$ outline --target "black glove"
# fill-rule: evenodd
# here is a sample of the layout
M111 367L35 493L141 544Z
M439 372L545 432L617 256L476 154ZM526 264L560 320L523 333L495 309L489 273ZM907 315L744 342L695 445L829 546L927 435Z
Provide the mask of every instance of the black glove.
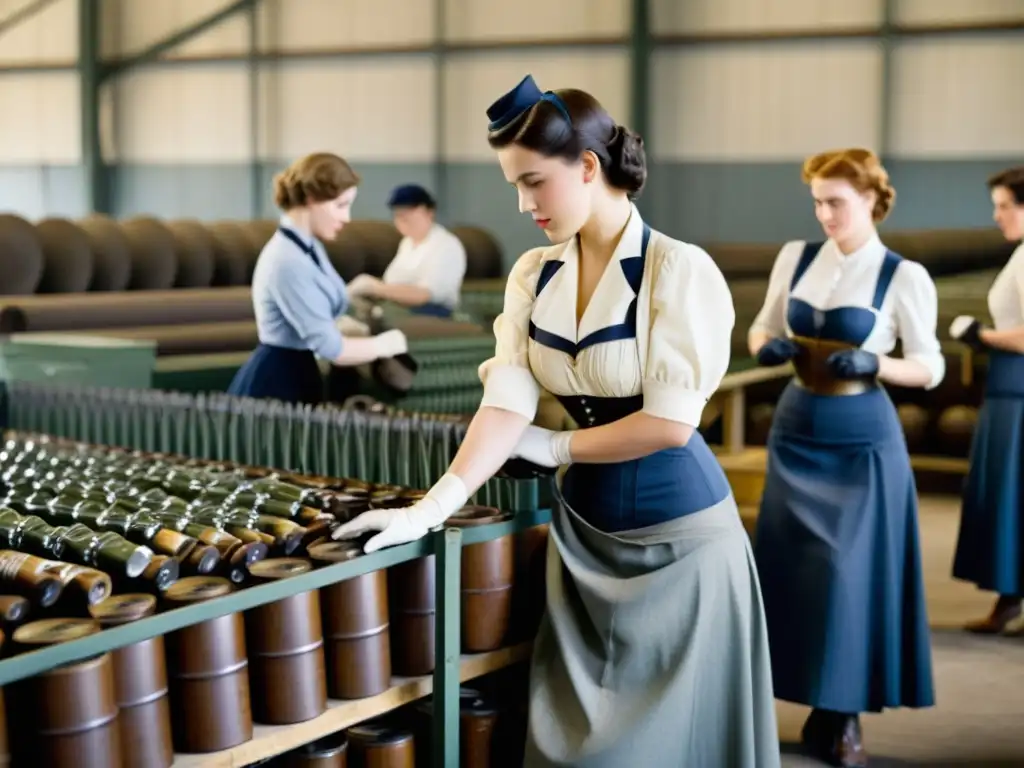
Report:
M792 339L781 337L776 337L765 343L758 352L756 358L759 365L766 366L775 366L782 365L796 357L800 350L800 346Z
M860 349L850 349L836 352L829 356L826 363L835 376L840 379L857 379L877 376L879 369L879 359L877 354Z
M975 318L968 316L959 316L951 323L950 330L950 334L952 338L963 343L975 351L982 351L986 346L980 337L980 333L984 326Z

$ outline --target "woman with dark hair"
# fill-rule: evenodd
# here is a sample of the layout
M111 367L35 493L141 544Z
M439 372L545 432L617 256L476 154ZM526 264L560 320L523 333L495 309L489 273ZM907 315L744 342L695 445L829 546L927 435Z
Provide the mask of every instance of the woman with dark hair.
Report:
M961 522L953 568L953 577L975 583L979 588L999 594L989 617L967 624L969 632L996 634L1021 615L1021 602L1024 591L1024 484L1021 477L1024 472L1024 244L1018 246L991 286L988 296L988 308L994 327L984 327L975 317L960 316L951 323L950 336L988 354L988 369L984 398L972 440L969 472L963 493ZM996 174L988 182L997 225L1008 241L1024 240L1024 166Z
M924 267L887 250L876 230L891 210L896 195L886 171L872 151L856 148L821 153L805 160L802 174L827 241L784 244L771 271L765 302L749 333L749 349L761 364L775 366L792 360L796 374L777 404L768 441L768 464L754 542L768 623L775 693L781 699L813 707L801 734L807 749L830 765L865 766L859 713L898 707L926 707L934 704L929 627L925 602L917 516L917 493L905 439L895 408L882 384L929 389L940 384L946 368L936 334L937 300L935 285ZM902 343L902 357L890 356L898 341Z
M300 159L274 178L275 201L283 213L278 230L260 252L253 275L251 288L259 345L247 361L237 372L227 392L233 395L315 404L323 400L324 384L317 357L337 366L354 366L407 352L406 336L396 329L368 338L342 335L346 326L344 313L348 303L345 283L330 262L321 242L333 240L349 220L360 179L344 159L329 153L315 153Z
M526 766L775 768L780 760L765 624L753 555L724 472L697 430L704 406L727 371L735 313L726 280L705 251L650 229L632 202L646 182L646 162L641 137L615 122L592 96L576 89L542 92L528 76L489 108L489 141L524 213L528 213L553 244L521 255L508 278L503 313L495 320L496 353L483 370L485 394L449 471L413 507L368 512L336 530L337 539L380 530L367 544L368 551L418 538L462 507L476 490L512 457L564 473L556 485L547 572L547 615L534 646ZM554 394L581 428L559 432L532 426L542 389Z

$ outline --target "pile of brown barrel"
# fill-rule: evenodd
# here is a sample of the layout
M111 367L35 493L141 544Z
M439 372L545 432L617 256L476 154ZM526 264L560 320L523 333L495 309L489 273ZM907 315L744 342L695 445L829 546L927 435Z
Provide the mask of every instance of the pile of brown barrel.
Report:
M0 295L11 295L152 290L240 286L249 284L257 255L278 226L274 220L234 221L163 220L149 215L121 220L95 215L81 219L47 218L33 223L13 214L0 214ZM329 257L344 279L364 272L380 276L395 255L401 237L390 221L358 220L348 224L335 242L325 244ZM503 271L501 247L490 233L474 226L456 226L451 230L462 240L467 252L467 279L501 278Z

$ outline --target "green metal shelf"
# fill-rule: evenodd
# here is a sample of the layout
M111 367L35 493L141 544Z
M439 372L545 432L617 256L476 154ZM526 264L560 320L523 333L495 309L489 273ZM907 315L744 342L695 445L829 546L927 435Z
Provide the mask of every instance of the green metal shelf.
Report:
M432 689L435 701L433 742L435 767L459 768L459 697L461 654L460 620L461 600L461 547L495 539L550 522L550 510L519 511L508 521L468 528L446 527L435 530L419 541L389 548L292 577L242 589L227 596L178 608L76 640L25 653L0 661L0 686L181 629L223 616L240 612L429 555L435 555L435 599L437 614L435 625L435 666Z

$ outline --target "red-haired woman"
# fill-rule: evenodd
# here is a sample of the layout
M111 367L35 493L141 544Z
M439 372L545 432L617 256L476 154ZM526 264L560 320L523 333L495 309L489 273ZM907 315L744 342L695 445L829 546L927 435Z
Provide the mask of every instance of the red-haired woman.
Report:
M905 439L894 407L882 384L931 389L943 379L945 368L936 334L937 300L934 284L924 267L887 250L875 229L894 205L895 192L879 159L866 149L848 149L819 154L804 162L803 179L810 187L817 217L827 238L824 242L789 242L781 249L771 273L766 300L749 333L749 348L763 366L793 362L796 374L779 401L769 436L767 475L756 532L755 552L767 616L776 697L814 708L803 729L804 744L818 757L839 766L863 766L866 761L858 714L902 706L923 707L934 704L929 633L920 560L916 490ZM902 343L903 358L889 357L898 340Z

